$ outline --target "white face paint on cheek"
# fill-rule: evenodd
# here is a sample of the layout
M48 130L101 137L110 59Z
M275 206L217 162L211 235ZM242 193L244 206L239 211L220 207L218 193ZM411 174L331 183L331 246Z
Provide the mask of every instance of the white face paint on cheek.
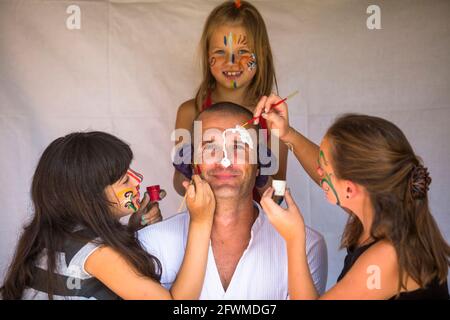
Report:
M221 161L221 165L226 168L230 166L231 165L231 161L228 157L227 151L226 148L226 136L227 132L236 133L238 133L242 142L248 145L250 149L253 149L253 141L251 137L249 132L243 127L238 125L237 124L235 128L231 128L224 130L222 134L223 142L223 158Z

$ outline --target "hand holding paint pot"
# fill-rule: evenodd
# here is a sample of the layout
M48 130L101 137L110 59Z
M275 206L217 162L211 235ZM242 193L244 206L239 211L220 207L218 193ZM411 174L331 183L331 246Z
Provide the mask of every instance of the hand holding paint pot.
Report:
M299 209L295 203L290 193L289 189L287 189L284 195L287 206L286 210L274 202L272 198L275 190L271 187L269 187L262 196L260 203L270 222L281 236L285 239L286 242L295 241L293 242L300 241L303 247L305 245L306 237L305 225L303 217Z
M140 207L138 211L131 216L129 222L128 226L134 230L138 230L142 228L147 225L153 224L161 221L163 218L160 210L158 201L162 200L166 195L166 191L162 189L158 186L153 186L147 187L147 191L144 195L144 197L140 203Z

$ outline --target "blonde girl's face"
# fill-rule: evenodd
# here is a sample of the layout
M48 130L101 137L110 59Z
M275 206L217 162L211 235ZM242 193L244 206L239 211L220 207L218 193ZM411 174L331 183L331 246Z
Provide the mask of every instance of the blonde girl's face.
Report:
M208 55L210 69L213 76L216 80L218 85L231 89L246 88L251 82L256 73L257 65L257 58L253 52L245 29L241 26L234 26L224 25L216 28L213 33L210 40L210 45Z

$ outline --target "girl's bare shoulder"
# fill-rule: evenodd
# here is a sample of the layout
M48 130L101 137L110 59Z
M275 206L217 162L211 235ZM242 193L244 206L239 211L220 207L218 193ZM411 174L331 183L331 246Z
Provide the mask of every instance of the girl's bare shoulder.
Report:
M194 99L192 99L182 103L178 108L176 120L176 128L181 128L190 129L194 120L198 113Z

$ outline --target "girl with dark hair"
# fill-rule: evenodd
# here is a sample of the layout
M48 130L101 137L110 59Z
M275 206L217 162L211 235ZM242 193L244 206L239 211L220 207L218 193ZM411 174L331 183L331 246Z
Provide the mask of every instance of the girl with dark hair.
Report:
M269 127L279 129L279 138L291 146L295 155L312 179L322 187L329 202L341 206L350 216L344 231L341 245L349 251L344 262L344 267L336 285L319 298L328 299L449 299L447 283L450 249L430 212L428 200L428 191L431 181L428 172L400 129L391 122L377 117L351 114L340 117L328 130L320 145L316 145L289 126L287 104L271 109L271 105L280 100L276 95L262 98L255 111L255 117L260 115L267 120ZM287 242L290 295L292 299L318 299L306 261L304 222L299 210L288 191L286 195L287 208L283 209L270 199L274 189L270 188L262 197L261 204L271 222Z
M178 299L197 299L200 294L205 270L215 202L210 186L198 177L194 176L195 185L187 186L187 204L191 217L185 257L177 280L169 292L159 284L161 269L158 259L148 254L140 245L133 230L119 222L120 218L130 214L137 214L139 207L139 185L144 177L130 168L133 155L128 145L112 135L101 132L73 133L55 140L46 148L39 161L33 178L31 190L34 213L32 220L25 228L0 292L3 299Z

